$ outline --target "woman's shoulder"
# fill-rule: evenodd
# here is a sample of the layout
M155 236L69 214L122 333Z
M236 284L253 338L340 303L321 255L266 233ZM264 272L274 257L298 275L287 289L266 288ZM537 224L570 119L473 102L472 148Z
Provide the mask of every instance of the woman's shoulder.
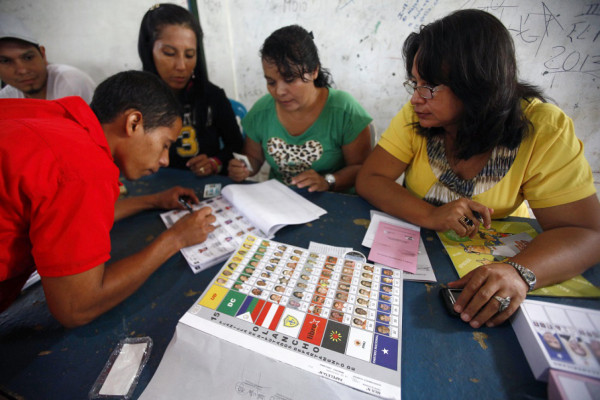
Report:
M271 95L267 94L257 100L252 106L242 121L244 128L247 129L252 125L256 124L261 125L268 121L271 117L275 111L275 106L274 101Z
M269 94L265 94L254 103L248 113L249 114L254 114L273 110L275 105L273 97Z
M329 102L334 105L357 104L359 104L357 100L349 93L338 89L329 88Z
M329 93L327 102L325 106L329 113L345 115L351 118L357 118L361 120L367 120L368 124L372 119L371 115L366 110L350 93L340 90L329 88Z
M575 143L577 141L573 121L564 111L554 104L549 103L545 103L538 99L527 99L522 101L523 110L525 115L532 127L531 134L527 135L521 145L543 148L547 148L555 144Z
M534 99L523 99L521 104L522 104L523 111L526 117L534 126L537 129L545 126L555 128L563 127L567 124L571 124L571 118L560 108L556 105L546 102L544 102L536 98Z
M212 98L217 97L223 97L227 98L227 96L225 90L209 81L206 81L205 86L204 84L205 90L207 95Z

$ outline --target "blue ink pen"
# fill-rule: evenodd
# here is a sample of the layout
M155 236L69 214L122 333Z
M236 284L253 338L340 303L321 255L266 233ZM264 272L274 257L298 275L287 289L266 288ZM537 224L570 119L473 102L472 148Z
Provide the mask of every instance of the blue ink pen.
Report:
M194 211L192 207L190 205L185 199L184 197L179 197L179 203L180 203L191 213L195 212Z

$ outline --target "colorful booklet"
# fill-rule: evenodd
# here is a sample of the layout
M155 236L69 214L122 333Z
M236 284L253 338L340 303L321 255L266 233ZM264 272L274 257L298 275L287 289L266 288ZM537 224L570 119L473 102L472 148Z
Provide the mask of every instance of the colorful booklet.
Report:
M565 371L600 379L600 311L589 309L531 300L525 300L511 319L513 328L534 375L538 380L547 381L550 368Z
M180 323L260 354L365 392L387 398L400 399L402 324L402 271L320 253L248 234L240 247L225 264L192 308L180 319Z
M536 230L527 222L493 221L491 229L486 229L481 226L476 238L462 237L457 236L454 231L438 232L440 239L452 261L460 278L481 265L496 262L500 262L505 259L514 256L525 247L537 234ZM600 297L600 289L580 275L562 283L534 290L529 294L540 296L563 297Z
M210 206L217 221L213 224L216 228L203 243L182 249L181 252L195 274L225 260L241 243L246 234L251 233L265 237L272 238L278 230L287 225L306 223L317 219L327 211L307 200L283 184L275 180L270 180L261 183L251 184L236 184L228 185L221 191L221 195L201 202L192 206L194 211L206 206ZM168 229L181 218L188 214L188 210L172 210L161 214L161 218Z

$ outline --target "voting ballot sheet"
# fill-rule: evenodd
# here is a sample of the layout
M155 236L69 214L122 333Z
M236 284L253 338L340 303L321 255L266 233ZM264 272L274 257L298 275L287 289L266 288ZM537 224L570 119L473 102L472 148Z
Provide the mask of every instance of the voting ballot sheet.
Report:
M355 396L361 392L385 398L400 399L401 359L402 271L315 252L248 234L240 247L231 256L201 296L179 322L176 336L182 332L189 334L190 328L209 336L214 346L227 347L228 354L238 348L241 357L247 356L247 350L257 355L303 370L334 385L347 385L343 390L354 389ZM264 370L261 375L277 375L277 371ZM278 393L283 398L295 398L292 393ZM247 385L259 391L257 385L266 388L255 382ZM270 398L277 393L263 392ZM215 375L225 371L211 371ZM165 358L170 358L168 349Z
M202 243L181 249L181 253L189 264L193 272L196 273L222 262L241 244L245 236L250 233L259 236L272 238L278 230L287 225L306 223L317 219L322 215L326 214L326 210L314 204L275 179L272 179L261 183L249 184L231 184L222 189L222 194L191 206L193 212L205 206L210 207L216 219L214 224L215 230L209 234L206 240ZM188 214L188 210L171 210L160 215L168 229L181 218Z

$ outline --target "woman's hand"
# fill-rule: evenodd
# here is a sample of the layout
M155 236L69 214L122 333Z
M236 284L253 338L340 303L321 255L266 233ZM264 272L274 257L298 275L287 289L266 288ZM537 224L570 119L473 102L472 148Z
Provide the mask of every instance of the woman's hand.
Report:
M250 176L250 172L244 162L240 160L234 158L229 161L228 167L228 175L233 181L240 182L246 180Z
M449 288L464 288L454 306L454 310L459 313L462 320L469 323L474 328L478 328L485 324L490 327L500 324L510 317L518 308L525 298L529 288L516 269L510 265L502 263L483 265L470 272L462 278L456 281L448 283ZM510 296L510 303L507 309L499 312L501 303L495 296L505 299Z
M164 191L152 195L152 201L154 208L163 209L182 209L186 208L179 202L179 197L185 197L187 201L193 204L197 204L199 200L193 189L176 186Z
M214 164L206 154L201 154L194 157L187 161L186 166L196 175L200 177L214 174L218 172L215 168Z
M291 183L299 188L303 188L308 187L309 192L321 191L325 191L329 190L329 185L323 176L322 176L313 169L310 169L299 174L292 178Z
M491 226L491 217L493 210L479 203L465 198L462 198L440 206L432 208L429 217L431 223L426 225L437 231L443 231L452 230L461 237L468 237L473 238L477 233L479 229L479 225L483 224L488 230Z

